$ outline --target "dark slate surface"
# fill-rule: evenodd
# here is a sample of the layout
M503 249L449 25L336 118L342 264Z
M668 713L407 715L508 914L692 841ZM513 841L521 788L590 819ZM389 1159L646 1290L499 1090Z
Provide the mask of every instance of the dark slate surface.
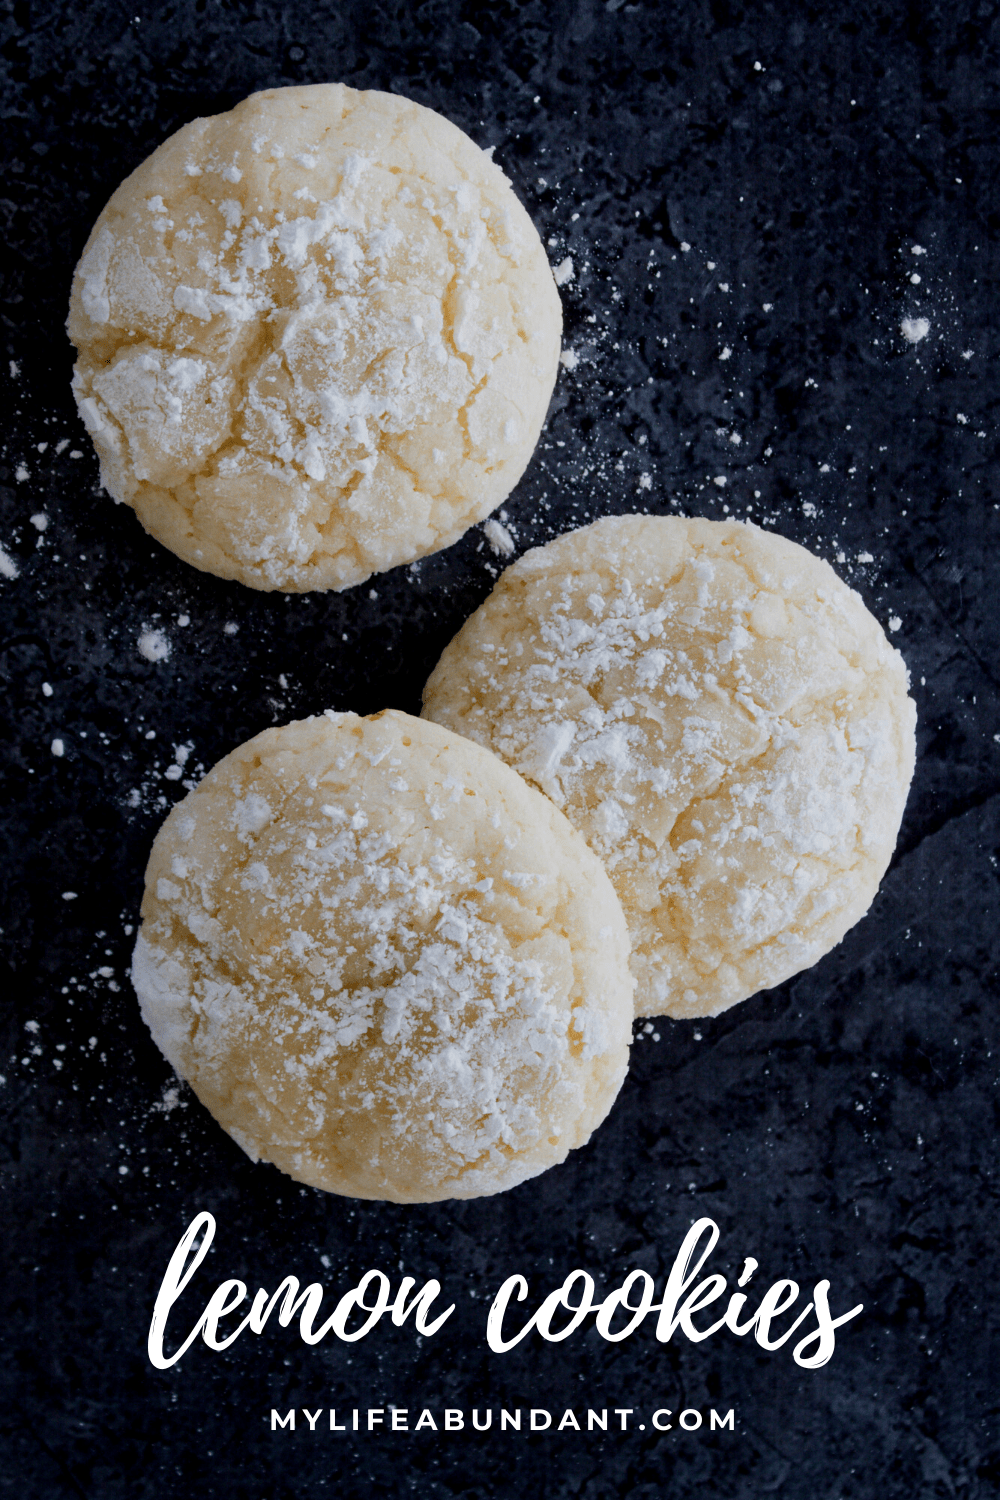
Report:
M1000 1487L997 1200L1000 518L997 456L998 4L918 5L554 0L286 5L196 0L156 7L8 1L2 7L5 238L4 359L3 546L21 575L0 580L6 701L2 1189L5 1211L0 1496L90 1499L299 1496L682 1496L984 1500ZM581 362L562 374L539 451L508 507L520 550L587 517L637 508L754 516L829 558L884 623L896 618L920 713L918 769L895 861L869 917L816 969L710 1023L665 1023L641 1043L611 1119L565 1166L496 1200L408 1209L328 1198L247 1162L187 1092L169 1109L169 1072L142 1026L125 975L146 854L163 811L184 789L163 776L176 744L191 744L187 775L267 725L324 708L411 709L441 646L492 585L491 556L478 529L442 555L340 596L264 597L195 573L146 538L134 517L106 498L67 387L72 360L62 329L71 271L94 217L116 183L173 129L263 86L334 79L409 94L493 146L558 262L571 254L577 276L564 290L567 342ZM734 1279L746 1254L761 1261L757 1281L830 1279L835 1311L866 1304L821 1372L732 1336L657 1344L649 1323L623 1343L589 1333L491 1355L483 1339L487 1303L503 1276L523 1271L536 1300L578 1265L611 1287L636 1265L662 1279L692 1218L718 1221L717 1268ZM380 1325L363 1343L310 1346L277 1325L218 1354L199 1345L169 1372L154 1372L144 1350L152 1302L173 1244L198 1209L216 1214L219 1231L187 1316L225 1276L272 1288L290 1272L343 1292L369 1267L440 1279L457 1312L434 1339ZM269 1431L269 1408L387 1407L444 1409L634 1407L645 1432L335 1434ZM650 1411L736 1409L736 1432L652 1433ZM155 667L136 654L145 624L166 629L174 651ZM927 317L931 332L913 347L899 333L904 316Z

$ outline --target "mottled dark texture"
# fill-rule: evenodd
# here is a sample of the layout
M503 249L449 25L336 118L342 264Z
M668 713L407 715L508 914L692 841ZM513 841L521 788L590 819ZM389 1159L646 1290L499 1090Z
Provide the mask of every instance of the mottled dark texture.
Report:
M121 4L8 3L0 7L5 84L3 354L20 368L6 389L2 543L21 576L0 579L7 720L2 1175L5 1220L0 1495L25 1500L339 1496L786 1497L790 1500L984 1500L1000 1488L997 1201L1000 526L997 431L1000 23L997 3L604 3L271 4L193 0L141 14ZM329 80L398 91L440 110L497 153L558 261L571 254L577 277L565 287L566 343L582 361L562 374L540 449L508 508L520 549L589 516L637 508L756 516L829 558L885 623L896 616L920 712L918 769L896 859L870 916L814 971L703 1025L665 1023L635 1047L632 1070L609 1122L564 1166L496 1200L412 1209L331 1199L248 1163L192 1098L158 1109L170 1075L142 1025L125 975L147 849L164 810L184 789L161 774L186 742L191 773L268 724L324 708L415 708L438 649L490 588L493 559L478 529L441 556L340 596L264 597L195 573L145 537L133 515L105 498L68 390L71 356L62 329L71 271L96 213L118 181L173 129L265 85ZM717 1267L733 1279L745 1254L761 1261L756 1281L830 1279L835 1312L865 1302L820 1373L729 1335L657 1345L650 1323L618 1345L589 1333L492 1356L484 1343L486 1304L502 1277L522 1270L536 1300L578 1264L612 1287L635 1265L663 1278L690 1220L706 1213L721 1225ZM218 1243L198 1278L203 1296L226 1275L271 1288L288 1272L344 1290L371 1266L440 1279L458 1311L432 1340L381 1325L364 1343L307 1345L277 1325L218 1354L200 1345L169 1373L154 1372L144 1350L152 1301L176 1237L199 1208L218 1216ZM645 1433L270 1433L269 1409L386 1406L434 1409L635 1407ZM736 1409L737 1432L651 1433L652 1406ZM167 629L174 651L155 667L135 652L146 623ZM898 332L904 315L928 317L930 335L913 347Z

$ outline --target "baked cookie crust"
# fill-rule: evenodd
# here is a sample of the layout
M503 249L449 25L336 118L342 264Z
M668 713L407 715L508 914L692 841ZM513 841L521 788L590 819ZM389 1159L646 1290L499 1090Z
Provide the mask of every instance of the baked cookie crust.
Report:
M539 235L501 170L463 132L435 112L397 96L328 84L255 93L226 114L195 120L164 142L116 191L96 222L74 275L68 329L79 354L73 382L78 406L100 457L102 482L115 499L132 505L148 532L195 567L264 590L342 589L451 544L509 495L533 452L558 370L561 304Z
M604 519L528 553L504 572L492 594L449 644L425 687L423 714L501 755L559 805L606 865L630 923L638 1014L686 1017L714 1014L818 961L869 908L894 847L913 770L915 713L904 662L860 599L824 562L796 544L746 523L632 515Z
M584 1142L610 1109L626 1072L633 1013L626 919L601 864L554 806L494 756L438 726L391 711L367 719L333 713L266 731L228 755L166 819L151 852L132 976L144 1017L161 1051L251 1158L264 1158L301 1181L334 1193L400 1202L476 1197L504 1190L547 1169Z

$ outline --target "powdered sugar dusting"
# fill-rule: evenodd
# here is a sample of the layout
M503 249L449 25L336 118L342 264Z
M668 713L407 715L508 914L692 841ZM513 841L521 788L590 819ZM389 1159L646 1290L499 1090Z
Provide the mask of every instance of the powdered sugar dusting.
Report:
M145 1016L161 1049L240 1142L308 1181L372 1197L471 1196L510 1185L560 1158L583 1138L609 1103L608 1080L620 1074L631 1013L623 924L607 885L619 979L579 979L573 943L563 934L577 904L594 905L587 882L604 880L597 866L581 868L583 896L567 894L573 861L528 828L516 806L520 785L503 780L503 804L467 776L459 757L482 752L462 746L452 774L431 776L402 742L405 715L386 715L366 729L360 743L337 717L259 736L261 766L239 751L168 819L150 862L144 924L132 971ZM502 827L493 829L493 806L507 805ZM416 722L414 741L432 729Z
M114 497L135 506L147 527L194 565L265 588L341 588L445 545L505 499L534 446L556 374L561 312L540 241L500 171L459 131L407 100L332 86L308 91L298 120L275 94L255 95L229 114L192 124L165 143L114 196L80 261L69 328L81 353L73 383L79 408L100 456L103 482ZM390 153L384 160L351 148L367 135ZM237 148L249 132L255 138L249 161ZM438 142L427 161L426 132Z
M607 520L528 554L508 570L494 594L445 652L425 691L425 714L497 752L554 799L605 862L629 915L640 1013L692 1014L716 1011L816 960L868 906L892 849L913 764L913 716L903 664L861 602L826 566L799 547L740 524L628 517Z

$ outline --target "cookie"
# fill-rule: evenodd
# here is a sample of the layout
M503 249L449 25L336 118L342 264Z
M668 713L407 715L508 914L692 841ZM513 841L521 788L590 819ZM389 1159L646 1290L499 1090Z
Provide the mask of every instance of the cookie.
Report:
M73 381L78 406L100 457L102 482L116 500L130 504L152 536L199 569L264 590L342 589L449 545L504 500L521 476L536 443L557 372L561 329L561 304L539 235L501 170L463 132L433 111L394 95L329 84L275 89L251 96L228 113L193 121L168 139L116 190L94 227L74 276L68 329L79 356Z
M446 648L425 689L423 715L492 750L549 795L604 861L629 921L639 1015L710 1016L818 961L868 909L892 854L913 769L915 712L904 664L860 599L824 562L788 540L745 523L631 515L605 519L528 553L504 573L491 595Z
M298 1180L336 1193L402 1202L474 1197L504 1190L547 1169L583 1143L610 1108L625 1075L633 1014L626 920L601 864L555 806L489 753L435 725L392 711L366 719L333 713L266 731L228 755L167 818L152 849L132 974L144 1017L161 1051L251 1158L266 1158Z

